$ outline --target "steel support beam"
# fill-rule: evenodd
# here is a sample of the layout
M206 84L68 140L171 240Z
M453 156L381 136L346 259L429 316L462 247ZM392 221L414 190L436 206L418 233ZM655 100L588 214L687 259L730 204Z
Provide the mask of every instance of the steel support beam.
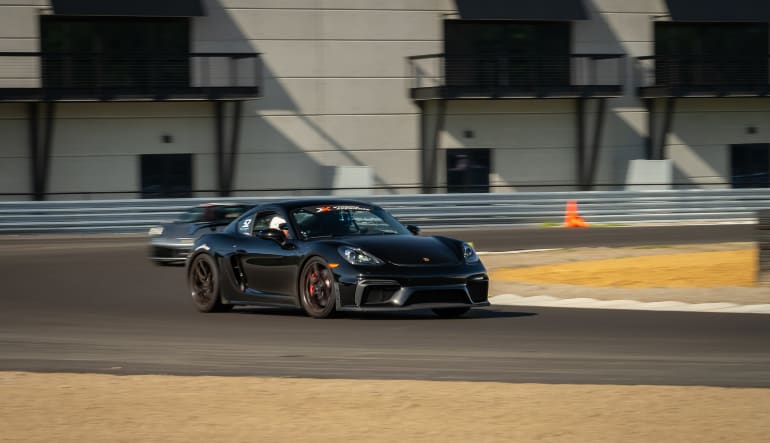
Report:
M583 190L585 186L584 179L584 168L586 155L585 150L585 103L586 99L582 98L578 98L576 101L576 136L577 140L576 165L576 177L578 188Z
M217 162L217 182L219 195L223 197L227 197L231 195L234 181L235 169L239 147L241 122L242 118L242 101L233 101L233 114L231 120L231 128L226 128L226 102L220 101L214 101L215 125L215 143Z
M433 100L431 101L423 101L417 102L421 109L420 130L421 162L421 179L422 193L427 194L435 192L437 187L437 157L440 146L440 137L444 128L446 112L446 100Z
M30 154L30 171L33 196L35 200L45 200L47 189L54 128L55 112L55 102L44 102L42 103L32 102L28 104L28 146ZM40 104L44 108L43 111L42 133L41 135L40 114Z
M593 136L589 152L586 148L586 139L588 134L587 127L587 98L578 98L576 102L576 134L577 142L576 146L577 150L576 155L576 169L577 185L580 190L590 190L594 186L596 171L600 156L601 146L601 137L603 132L606 112L606 98L600 98L596 99L596 111L592 136Z
M672 128L675 109L675 98L669 97L664 99L664 105L661 124L655 124L658 119L658 115L656 112L657 99L646 99L645 102L648 114L648 133L646 139L645 154L647 160L661 160L666 158L666 150L667 138ZM656 126L660 126L660 131L656 130Z
M234 101L233 103L234 109L233 114L232 129L230 141L230 157L226 179L226 188L228 191L228 196L231 192L234 184L235 168L239 149L241 121L242 121L242 101Z
M224 161L224 148L225 144L224 139L224 104L220 101L214 101L215 133L216 164L217 168L217 189L221 197L225 188L224 181L224 172L225 168Z
M660 140L657 151L656 160L661 160L666 158L666 150L667 138L671 130L675 108L675 98L669 97L666 102L663 125L660 136Z
M593 141L591 147L591 154L590 161L588 165L584 181L590 190L594 185L596 172L600 156L601 138L604 126L606 110L606 98L599 98L597 102L597 109L594 124L595 122L593 137Z
M654 145L654 123L655 99L645 99L644 102L647 110L648 122L647 135L645 138L645 160L652 160L654 157L655 148Z

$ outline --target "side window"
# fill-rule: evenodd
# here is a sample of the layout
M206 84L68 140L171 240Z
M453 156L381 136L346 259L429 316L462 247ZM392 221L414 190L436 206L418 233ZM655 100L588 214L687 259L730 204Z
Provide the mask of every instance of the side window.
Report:
M279 217L277 213L273 211L268 212L258 213L255 217L250 217L239 222L238 228L238 232L243 235L252 236L260 231L268 229L272 227L271 224L276 217ZM281 216L280 220L284 220Z
M252 232L252 228L254 216L245 218L239 222L238 227L238 233L242 235L251 236Z
M255 220L254 225L254 229L253 227L254 232L259 232L259 231L268 229L270 227L270 223L273 218L276 215L273 211L268 213L263 213L258 215Z
M275 212L265 212L263 213L259 213L255 216L247 218L241 221L238 226L238 232L243 235L252 236L254 232L258 232L269 228L270 222L275 215Z

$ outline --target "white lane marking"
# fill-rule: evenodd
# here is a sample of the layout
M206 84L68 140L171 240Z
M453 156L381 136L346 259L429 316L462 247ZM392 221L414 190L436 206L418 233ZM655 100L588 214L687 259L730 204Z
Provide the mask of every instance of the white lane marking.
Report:
M519 250L506 251L488 252L478 252L477 250L477 255L481 256L484 255L496 255L517 254L528 253L539 252L543 252L554 251L562 248L551 248L549 249L541 249Z
M591 298L578 298L564 299L545 295L528 297L511 294L501 294L490 298L490 303L493 305L582 308L593 309L611 309L634 310L697 312L742 313L770 314L770 304L741 305L733 303L687 303L676 301L642 302L633 300L599 300Z

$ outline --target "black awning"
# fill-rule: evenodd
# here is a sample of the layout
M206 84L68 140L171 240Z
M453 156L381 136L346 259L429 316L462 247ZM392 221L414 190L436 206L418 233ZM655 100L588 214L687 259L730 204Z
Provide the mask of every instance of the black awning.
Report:
M675 21L730 22L740 21L759 22L770 22L770 3L766 0L666 0L671 18Z
M588 19L582 0L459 0L455 0L457 5L459 15L461 19L522 20L563 21Z
M204 9L201 0L51 0L54 14L61 15L96 16L123 16L146 17L184 17L205 16Z

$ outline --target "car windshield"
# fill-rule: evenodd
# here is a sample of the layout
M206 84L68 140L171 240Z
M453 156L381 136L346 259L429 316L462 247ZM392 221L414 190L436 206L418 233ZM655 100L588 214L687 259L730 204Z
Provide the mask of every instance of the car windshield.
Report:
M245 211L246 207L238 205L218 205L216 206L202 206L194 207L183 214L174 222L179 223L223 223L232 221Z
M299 231L300 237L304 239L323 237L345 236L409 234L405 227L381 208L361 205L342 205L321 205L301 207L292 211L291 216Z

